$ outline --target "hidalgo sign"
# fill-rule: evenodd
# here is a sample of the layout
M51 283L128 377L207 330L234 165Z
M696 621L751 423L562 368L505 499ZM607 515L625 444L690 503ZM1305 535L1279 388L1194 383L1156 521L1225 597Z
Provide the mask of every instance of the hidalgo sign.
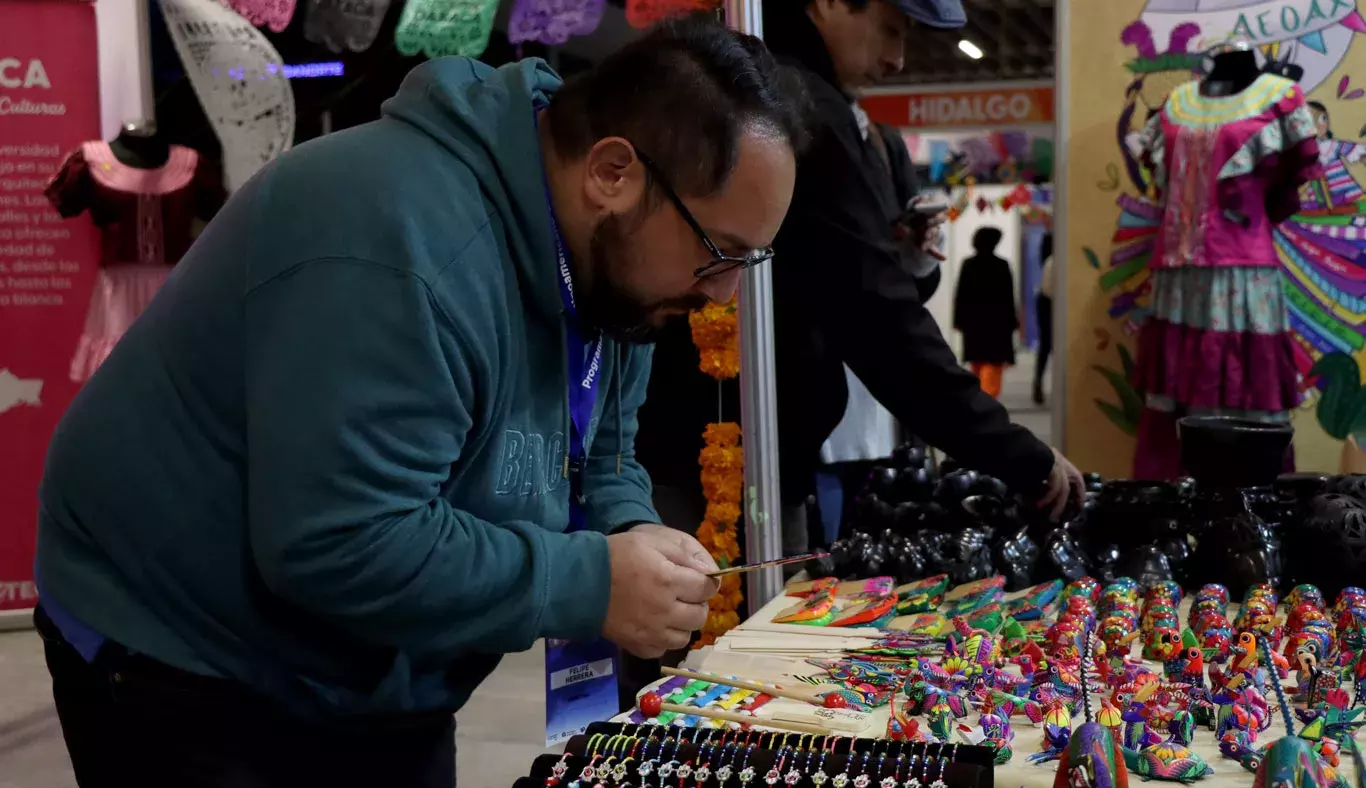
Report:
M859 103L873 120L904 128L961 128L1002 127L1036 123L1049 123L1053 122L1054 92L1052 86L1030 86L987 89L934 91L879 94L864 96Z

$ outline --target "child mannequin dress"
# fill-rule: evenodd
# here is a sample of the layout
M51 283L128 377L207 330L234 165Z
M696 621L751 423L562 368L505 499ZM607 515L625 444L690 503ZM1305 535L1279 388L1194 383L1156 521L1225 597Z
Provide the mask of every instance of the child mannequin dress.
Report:
M83 332L70 365L70 378L77 383L89 379L147 305L191 244L194 219L211 217L224 200L217 168L208 164L192 149L171 145L164 165L153 169L138 168L119 161L108 142L94 141L83 144L70 153L45 191L49 200L62 216L69 219L87 211L101 232L101 256Z

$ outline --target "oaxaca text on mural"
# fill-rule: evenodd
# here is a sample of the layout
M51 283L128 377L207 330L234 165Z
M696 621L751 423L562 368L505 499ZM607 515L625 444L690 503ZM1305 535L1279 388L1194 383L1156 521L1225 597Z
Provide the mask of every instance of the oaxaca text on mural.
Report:
M994 127L1051 122L1053 118L1053 88L1045 86L1034 87L866 95L859 102L873 120L900 127L919 128L954 127Z

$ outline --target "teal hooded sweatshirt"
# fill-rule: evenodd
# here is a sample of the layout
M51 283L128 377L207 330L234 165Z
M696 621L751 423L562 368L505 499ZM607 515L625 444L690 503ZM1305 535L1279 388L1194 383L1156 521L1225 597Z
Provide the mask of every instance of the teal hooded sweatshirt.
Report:
M587 529L568 534L569 484L563 472L569 427L566 322L533 108L549 99L561 80L540 61L525 61L495 70L471 60L449 57L415 68L375 122L304 144L266 167L228 202L62 419L50 447L42 486L37 568L42 597L104 637L185 671L232 679L308 717L459 708L504 654L528 649L541 637L585 639L600 635L611 586L606 532L632 522L657 522L648 477L632 455L650 365L649 348L606 343L588 442Z

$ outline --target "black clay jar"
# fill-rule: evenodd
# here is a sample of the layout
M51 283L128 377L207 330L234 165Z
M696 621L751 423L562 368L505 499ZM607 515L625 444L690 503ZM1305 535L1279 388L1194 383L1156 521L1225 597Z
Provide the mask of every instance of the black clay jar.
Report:
M928 575L926 558L920 549L913 544L908 544L892 554L892 573L895 577L898 584L905 584L922 578Z
M1273 486L1280 506L1280 526L1277 530L1284 550L1287 584L1315 583L1312 557L1313 541L1304 534L1304 525L1311 513L1311 502L1327 490L1330 479L1327 475L1316 473L1295 473L1280 475Z
M1309 518L1305 522L1303 532L1307 548L1303 554L1311 563L1312 568L1303 576L1320 587L1328 599L1334 598L1344 586L1359 585L1366 576L1366 504L1352 497L1339 494L1324 494L1311 501Z
M1331 476L1322 492L1349 496L1366 503L1366 475L1356 474Z
M988 534L983 528L967 527L952 535L949 549L953 559L948 572L953 583L958 584L970 582L994 575Z
M1122 558L1119 568L1122 575L1133 578L1142 589L1156 583L1173 580L1173 574L1167 554L1154 543L1131 550Z
M1125 551L1182 533L1181 504L1176 487L1166 482L1112 480L1104 485L1098 497L1093 512L1087 517L1087 526L1083 532L1083 541L1090 548L1098 547L1098 540L1112 542Z
M1249 585L1267 582L1281 588L1283 579L1283 561L1280 548L1271 529L1250 508L1242 493L1235 490L1223 489L1203 492L1198 496L1195 513L1195 531L1197 544L1193 561L1192 585L1218 583L1227 586L1233 598L1241 598Z
M1084 552L1075 540L1069 529L1065 527L1057 527L1045 537L1044 549L1048 572L1069 582L1079 580L1089 573Z
M1016 591L1031 587L1037 583L1035 569L1041 552L1037 544L1029 537L1027 528L1021 526L1013 532L1003 531L1006 535L993 546L992 551L995 567L998 573L1006 577L1006 590Z
M1272 484L1284 468L1287 452L1293 433L1292 428L1286 425L1223 417L1188 416L1180 419L1178 425L1182 464L1202 488L1242 488Z

